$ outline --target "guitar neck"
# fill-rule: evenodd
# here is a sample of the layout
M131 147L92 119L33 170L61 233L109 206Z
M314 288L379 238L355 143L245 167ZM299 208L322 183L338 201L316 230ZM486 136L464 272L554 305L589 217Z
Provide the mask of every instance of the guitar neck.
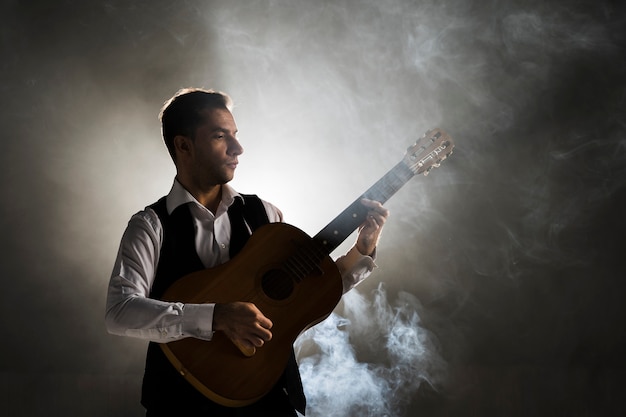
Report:
M400 162L351 204L341 213L317 234L312 238L322 246L328 255L333 251L352 233L361 225L366 218L368 209L359 202L364 198L377 201L384 203L416 174L403 162Z

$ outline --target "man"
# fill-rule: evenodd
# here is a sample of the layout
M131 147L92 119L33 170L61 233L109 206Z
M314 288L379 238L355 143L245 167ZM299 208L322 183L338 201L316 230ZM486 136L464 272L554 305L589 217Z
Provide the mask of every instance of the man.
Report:
M228 95L210 90L183 89L165 103L160 115L164 140L176 167L176 178L169 194L132 217L123 236L109 285L106 312L106 327L113 334L135 337L150 341L142 390L142 401L148 417L169 416L296 416L294 409L304 413L304 397L295 361L292 357L282 378L271 392L254 404L237 408L225 407L211 402L182 378L168 362L158 345L188 337L211 341L214 332L221 332L238 346L261 349L272 337L272 323L254 303L244 302L193 304L160 301L160 297L174 281L194 271L219 265L233 257L242 246L253 228L249 217L239 218L233 214L238 206L255 207L256 223L282 222L282 214L275 206L254 196L243 197L227 184L233 177L243 149L237 138L237 127L231 112L232 104ZM380 233L389 213L379 202L364 200L363 204L369 209L367 220L361 225L356 243L348 253L335 261L344 279L344 293L366 277L374 267L373 258ZM245 237L235 232L243 228ZM237 285L237 277L232 277L233 285Z

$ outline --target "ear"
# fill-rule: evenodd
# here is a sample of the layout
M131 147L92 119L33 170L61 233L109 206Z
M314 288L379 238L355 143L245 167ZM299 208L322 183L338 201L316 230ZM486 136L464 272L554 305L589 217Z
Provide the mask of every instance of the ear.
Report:
M191 152L192 144L190 138L180 135L176 135L173 142L177 157L180 157Z

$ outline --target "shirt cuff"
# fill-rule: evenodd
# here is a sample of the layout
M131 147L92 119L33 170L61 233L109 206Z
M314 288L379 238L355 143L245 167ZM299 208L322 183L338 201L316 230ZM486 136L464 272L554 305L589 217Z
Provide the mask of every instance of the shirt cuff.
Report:
M182 331L184 336L193 337L203 340L211 341L214 332L212 331L213 315L215 304L213 303L209 303L205 304L185 304L183 308L183 314Z
M339 258L336 262L342 276L344 293L350 290L367 277L377 265L375 264L374 259L376 255L376 248L371 256L362 255L354 245L345 255Z
M363 255L357 248L355 244L343 257L346 264L351 267L354 265L362 263L366 258L367 262L371 262L372 268L376 266L373 261L376 259L377 248L375 248L371 256L369 255Z

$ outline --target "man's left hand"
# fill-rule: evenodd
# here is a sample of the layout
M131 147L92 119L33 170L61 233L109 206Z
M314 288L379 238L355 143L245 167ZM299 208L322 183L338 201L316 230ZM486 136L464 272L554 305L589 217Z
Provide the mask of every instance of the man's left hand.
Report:
M357 240L356 246L360 253L367 256L373 255L375 249L383 227L389 215L389 211L379 202L367 199L362 199L361 203L369 209L367 215L366 219L359 228L359 234Z

